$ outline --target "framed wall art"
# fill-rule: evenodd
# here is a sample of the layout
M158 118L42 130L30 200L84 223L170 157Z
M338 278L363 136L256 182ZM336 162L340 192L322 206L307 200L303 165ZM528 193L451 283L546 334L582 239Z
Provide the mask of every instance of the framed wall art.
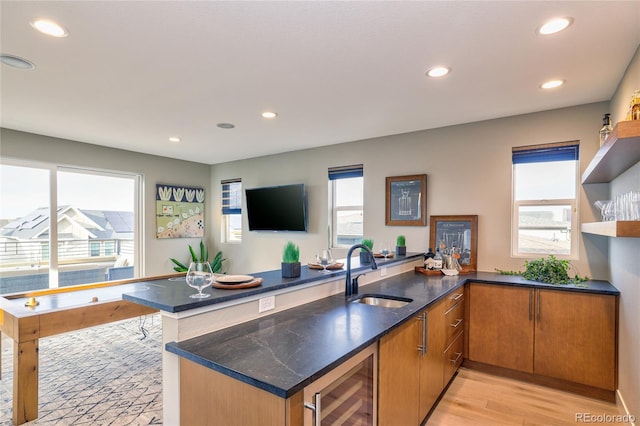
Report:
M204 237L204 206L205 196L204 189L191 187L162 184L156 184L156 226L158 239L171 238L181 238Z
M450 216L430 216L430 241L429 245L434 251L439 249L442 255L451 255L457 258L463 272L467 272L476 271L477 265L477 231L478 215L452 215Z
M414 175L390 177L386 177L386 207L385 224L388 226L426 226L426 199L427 177L426 173L419 175Z

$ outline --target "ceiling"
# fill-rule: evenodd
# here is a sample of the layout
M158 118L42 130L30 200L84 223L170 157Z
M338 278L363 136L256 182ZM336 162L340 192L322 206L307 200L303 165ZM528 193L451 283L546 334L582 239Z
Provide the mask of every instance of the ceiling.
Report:
M640 41L640 1L578 1L491 1L311 1L255 2L233 1L1 1L0 52L25 58L37 65L32 71L1 65L1 127L209 164L569 106L610 100ZM549 17L572 16L574 25L554 36L540 36L534 31ZM66 38L54 38L35 31L29 21L41 17L57 21L69 31ZM439 79L426 78L425 71L436 64L451 67L451 74ZM538 85L551 78L567 80L563 87L545 91ZM274 120L260 117L267 109L278 113ZM234 129L219 129L218 123L233 123ZM171 135L183 139L178 143L168 141Z

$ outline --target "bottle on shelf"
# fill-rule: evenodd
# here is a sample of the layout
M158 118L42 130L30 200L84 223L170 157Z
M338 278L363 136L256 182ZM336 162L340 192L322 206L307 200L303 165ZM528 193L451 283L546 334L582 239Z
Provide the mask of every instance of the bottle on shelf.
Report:
M443 258L440 252L440 250L441 249L437 248L436 253L433 259L434 261L434 269L442 269L443 267Z
M634 91L631 104L631 120L640 120L640 89Z
M607 113L603 115L603 123L602 127L599 132L600 138L600 147L602 147L610 133L611 133L612 129L610 114L608 113Z

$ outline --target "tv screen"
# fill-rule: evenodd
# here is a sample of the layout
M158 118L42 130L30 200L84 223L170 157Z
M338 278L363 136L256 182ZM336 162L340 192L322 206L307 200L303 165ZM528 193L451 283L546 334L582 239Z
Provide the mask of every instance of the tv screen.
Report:
M305 190L303 184L288 185L246 189L246 206L249 229L251 231L307 231L306 202Z

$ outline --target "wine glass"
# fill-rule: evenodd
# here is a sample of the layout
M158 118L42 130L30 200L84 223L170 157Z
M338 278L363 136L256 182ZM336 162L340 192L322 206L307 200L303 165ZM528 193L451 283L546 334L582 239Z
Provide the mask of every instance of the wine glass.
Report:
M198 293L190 295L189 298L205 298L210 297L210 294L201 293L203 289L211 285L213 278L213 273L210 264L207 262L191 262L186 277L186 281L189 286L198 290Z
M332 264L333 264L334 260L333 261L331 250L323 250L318 254L316 256L316 260L319 265L323 267L323 272L327 271L327 267Z
M387 242L383 242L380 244L380 248L379 250L381 255L383 255L384 259L387 259L387 257L390 253L390 249L389 244L385 243Z

